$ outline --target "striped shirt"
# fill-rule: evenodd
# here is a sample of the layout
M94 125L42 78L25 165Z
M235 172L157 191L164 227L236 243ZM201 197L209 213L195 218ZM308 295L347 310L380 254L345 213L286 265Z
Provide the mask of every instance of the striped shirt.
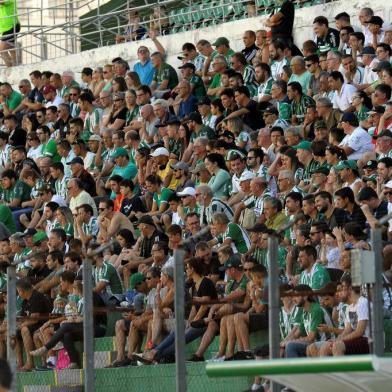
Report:
M201 207L200 218L200 223L203 227L205 224L210 225L212 222L212 218L215 213L224 213L231 222L234 217L234 213L230 206L221 200L217 198L212 198L210 205L206 207Z
M82 223L82 230L85 235L90 235L94 237L96 237L98 233L99 229L99 227L98 222L96 217L91 217L88 223Z
M0 149L0 166L3 166L3 168L6 164L10 164L11 162L10 154L11 150L11 146L8 144L7 144L3 147L5 148Z
M250 95L252 97L256 96L258 92L258 83L255 76L255 72L254 68L250 65L246 65L243 72L244 85L249 89Z
M246 231L240 226L234 223L228 223L226 231L220 236L218 236L218 241L222 243L227 239L231 239L231 246L234 252L234 253L238 253L243 254L247 253L250 247L251 247L251 243L248 235Z
M65 200L67 199L67 185L69 180L70 179L65 176L63 176L63 177L60 181L59 179L55 181L55 190L57 195L61 197Z
M91 113L87 112L85 117L84 126L83 133L82 131L81 137L84 141L88 141L88 140L91 135L95 133L94 130L95 127L100 125L100 124L102 120L102 113L103 113L102 109L98 108L94 108L92 112Z

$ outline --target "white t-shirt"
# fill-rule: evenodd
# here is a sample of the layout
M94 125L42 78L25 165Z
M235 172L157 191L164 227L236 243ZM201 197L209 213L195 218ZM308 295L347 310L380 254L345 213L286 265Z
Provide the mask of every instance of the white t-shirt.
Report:
M37 148L30 147L27 153L27 157L32 159L35 161L37 158L42 157L42 148L43 148L42 144L41 144L36 147Z
M344 111L350 107L351 105L352 99L352 95L358 90L353 85L344 83L343 84L340 92L336 91L335 92L333 99L333 107L334 109L338 109L342 111Z
M47 108L51 106L53 106L57 107L64 102L62 98L58 95L56 95L55 99L52 101L48 101L45 106Z
M368 132L361 127L357 127L351 135L346 135L342 141L338 146L348 146L355 151L346 158L351 159L349 160L356 159L360 159L364 153L374 150L374 146L372 143L372 139Z
M356 330L359 321L365 320L369 321L368 301L366 297L361 296L355 304L351 304L347 307L345 324L349 323L352 330ZM368 322L365 332L364 336L370 337L369 328L369 324Z
M391 232L392 232L392 220L391 218L388 222L388 231ZM392 212L392 203L390 202L388 202L388 214L391 214Z
M364 70L364 74L363 83L366 84L371 84L378 80L378 76L376 72L373 72L373 69L377 66L378 62L378 60L377 59L373 59L373 60L370 64L370 65L365 66Z

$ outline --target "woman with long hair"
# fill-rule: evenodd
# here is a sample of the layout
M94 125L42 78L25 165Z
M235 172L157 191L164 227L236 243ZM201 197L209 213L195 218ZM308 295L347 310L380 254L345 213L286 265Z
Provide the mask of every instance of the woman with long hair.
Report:
M293 172L296 178L301 178L301 170L303 173L303 168L296 155L296 150L289 146L282 146L274 161L270 166L267 173L271 176L278 176L280 170L289 170Z
M35 160L38 158L42 157L42 149L43 147L35 131L28 132L26 142L27 157L32 159Z
M191 132L189 128L187 123L182 123L179 128L178 132L180 137L181 143L181 151L180 155L179 160L181 160L186 149L186 148L189 144L190 138L191 136Z
M126 82L124 78L120 76L117 76L113 78L112 85L112 92L114 93L123 92L127 91L128 88Z
M336 164L340 161L348 159L344 150L334 145L327 145L325 154L328 165L333 166L338 165Z
M133 89L128 89L125 93L125 102L127 109L126 120L125 125L128 126L134 120L139 116L139 107L136 102L136 91ZM124 130L126 131L130 130L125 128Z
M227 129L235 135L235 143L240 149L247 150L249 149L249 145L250 141L249 133L250 129L244 124L243 120L239 117L236 117L228 119L227 124Z
M121 251L119 255L113 254L109 261L119 272L122 268L121 261L125 260L129 261L132 257L133 253L131 253L132 248L135 243L135 240L133 234L130 230L126 229L120 229L116 236L116 240L121 247ZM124 273L124 285L125 289L128 289L129 283L129 273L127 279Z
M92 77L92 81L90 85L90 88L92 92L95 99L98 99L100 93L106 84L103 75L103 68L101 67L96 67L93 71Z
M130 71L128 72L127 72L125 77L125 81L127 85L128 90L136 90L141 86L141 82L139 76L136 72Z
M368 113L372 107L373 106L371 100L364 91L356 91L352 96L352 105L353 105L355 109L355 113L358 119L358 121L363 121L367 119L368 117Z
M112 109L109 115L103 121L103 126L108 128L113 131L119 130L123 128L125 124L127 112L127 109L125 105L125 94L122 92L113 93L113 102Z
M22 128L28 133L33 131L34 133L40 125L37 118L35 113L27 113L29 114L25 114L22 119Z
M329 192L330 194L334 195L335 191L336 191L342 187L343 183L335 168L331 166L329 173L327 177L327 181L325 186L325 190Z
M219 154L215 153L211 153L205 158L204 162L207 169L212 176L208 184L214 194L215 197L220 198L228 198L231 184L231 177L228 170L223 156Z
M222 104L221 99L214 99L211 103L210 107L211 109L211 114L216 117L215 123L214 126L215 131L217 131L218 126L220 122L224 119L224 114L223 114L225 110Z
M59 206L55 212L56 222L53 228L60 228L64 230L66 234L68 239L73 237L74 235L74 220L72 212L69 207L63 206Z

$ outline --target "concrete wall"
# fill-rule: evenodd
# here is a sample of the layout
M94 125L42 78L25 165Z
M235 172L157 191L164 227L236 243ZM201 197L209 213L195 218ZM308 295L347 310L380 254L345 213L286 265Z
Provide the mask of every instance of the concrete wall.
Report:
M0 81L8 81L15 86L21 78L25 78L33 69L48 70L55 72L60 72L71 69L77 72L86 66L92 67L109 63L113 57L120 56L128 60L131 65L137 60L136 56L137 48L140 43L133 42L95 49L76 54L45 61L35 64L23 65L9 69L0 69ZM312 21L316 15L325 15L331 22L337 13L345 11L352 15L352 23L358 25L357 15L361 7L372 7L376 14L382 16L385 21L392 21L392 2L383 0L359 0L353 1L343 0L307 8L303 8L296 11L295 28L295 39L300 47L302 42L312 37ZM234 49L239 49L243 46L241 38L243 31L250 29L256 30L262 28L265 17L255 17L226 23L216 26L161 37L160 40L168 52L168 62L174 66L179 64L177 56L183 42L196 42L202 38L212 41L219 36L225 36L229 38ZM153 42L149 39L142 42L152 50L154 50ZM78 80L81 74L76 74Z

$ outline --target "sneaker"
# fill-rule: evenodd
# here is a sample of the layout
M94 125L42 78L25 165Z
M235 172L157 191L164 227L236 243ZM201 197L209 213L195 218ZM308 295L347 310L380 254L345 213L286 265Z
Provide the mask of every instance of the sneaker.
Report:
M224 362L225 360L225 356L216 356L208 360L206 361L208 362L214 363L217 362Z
M199 357L198 355L194 354L192 354L191 358L187 361L194 362L204 362L204 357Z

